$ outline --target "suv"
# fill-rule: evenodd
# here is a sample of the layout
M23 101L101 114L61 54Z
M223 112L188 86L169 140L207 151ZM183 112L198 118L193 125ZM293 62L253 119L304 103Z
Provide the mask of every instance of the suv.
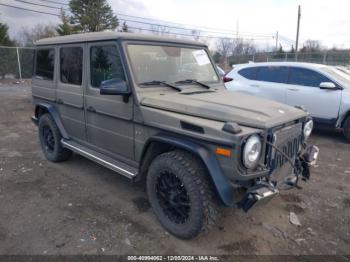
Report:
M342 129L345 137L350 143L350 72L346 68L323 65L319 64L292 62L270 62L268 63L255 63L235 65L232 71L227 74L226 78L235 80L226 83L227 89L233 91L240 91L267 98L294 106L296 105L305 107L311 115L316 123Z
M165 229L178 237L186 239L193 238L214 224L221 206L236 206L246 211L257 204L271 199L282 188L296 186L299 177L309 178L309 168L317 159L318 149L314 146L305 146L312 129L312 121L308 114L303 110L243 94L227 92L205 45L192 41L127 33L104 32L65 36L40 40L36 43L35 64L32 86L34 112L33 121L38 124L40 142L44 154L48 160L56 162L67 160L73 152L84 156L135 181L145 181L149 200L155 214Z

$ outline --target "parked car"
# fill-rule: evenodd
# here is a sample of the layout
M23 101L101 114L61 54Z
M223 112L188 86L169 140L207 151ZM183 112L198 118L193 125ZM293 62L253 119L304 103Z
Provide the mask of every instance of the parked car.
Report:
M215 224L220 205L241 208L246 212L256 204L269 200L279 192L279 188L296 186L299 177L309 178L310 166L316 161L318 148L306 144L312 130L312 120L304 110L244 94L233 94L226 90L209 55L207 46L198 42L137 34L109 32L101 32L58 37L39 40L36 44L34 71L32 82L32 91L34 110L33 122L37 124L41 148L47 159L54 162L67 160L75 152L135 181L144 181L147 185L147 192L153 211L165 229L178 237L187 239L192 238ZM239 188L246 192L240 199L236 194Z
M321 124L343 129L344 136L350 143L350 71L343 67L335 67L318 64L289 62L271 62L269 63L253 63L237 65L226 75L233 80L225 83L228 90L243 92L270 99L293 106L301 106L305 108L309 111L315 122Z

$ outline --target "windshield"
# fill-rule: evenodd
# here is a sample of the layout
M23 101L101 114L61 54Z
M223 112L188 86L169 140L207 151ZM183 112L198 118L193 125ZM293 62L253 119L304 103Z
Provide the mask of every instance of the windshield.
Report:
M192 79L203 82L218 82L218 77L208 56L208 55L204 49L200 49L169 46L143 45L135 44L129 44L127 48L133 72L137 83L144 83L152 81L164 81L172 83L188 79Z
M323 67L322 70L323 70L331 76L344 87L350 87L350 74L347 73L342 70L336 69L338 68L330 67Z
M344 67L337 67L335 68L346 74L350 76L350 70Z

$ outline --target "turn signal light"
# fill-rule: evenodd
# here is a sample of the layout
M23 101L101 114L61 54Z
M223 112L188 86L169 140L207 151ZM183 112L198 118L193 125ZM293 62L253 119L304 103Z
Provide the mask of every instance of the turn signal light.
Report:
M231 155L231 150L223 148L218 148L220 147L216 148L216 154L228 157L232 156Z

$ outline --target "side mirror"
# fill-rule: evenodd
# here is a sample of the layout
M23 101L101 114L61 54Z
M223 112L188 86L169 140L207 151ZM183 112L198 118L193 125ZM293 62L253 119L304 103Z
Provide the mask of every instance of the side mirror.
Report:
M122 95L129 94L128 86L127 86L125 81L121 80L122 79L113 78L113 79L102 81L100 85L100 94L103 95Z
M330 82L321 82L319 86L321 89L336 89L337 87L334 83Z

